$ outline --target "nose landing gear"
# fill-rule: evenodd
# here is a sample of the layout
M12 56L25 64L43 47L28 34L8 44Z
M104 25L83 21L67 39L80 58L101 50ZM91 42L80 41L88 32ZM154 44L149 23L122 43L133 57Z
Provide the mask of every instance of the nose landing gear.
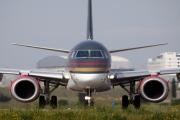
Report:
M94 100L92 96L92 89L89 88L86 90L87 96L85 96L85 106L88 106L86 105L90 106L94 106L94 101L92 100Z

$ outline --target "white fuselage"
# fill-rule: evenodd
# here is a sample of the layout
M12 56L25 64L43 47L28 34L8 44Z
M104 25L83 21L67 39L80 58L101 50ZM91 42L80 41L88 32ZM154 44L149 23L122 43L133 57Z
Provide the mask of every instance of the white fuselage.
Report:
M86 89L90 89L89 88L94 90L98 92L110 90L111 83L107 76L109 74L105 73L71 73L71 78L68 82L67 88L71 90L80 91L82 91Z

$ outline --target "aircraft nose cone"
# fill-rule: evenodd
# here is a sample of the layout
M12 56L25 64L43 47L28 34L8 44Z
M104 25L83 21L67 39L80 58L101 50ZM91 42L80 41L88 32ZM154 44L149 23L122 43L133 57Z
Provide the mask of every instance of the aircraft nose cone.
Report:
M105 79L107 78L106 75L107 77L106 73L95 73L89 74L83 73L85 74L81 73L73 73L71 74L72 78L77 85L82 88L86 88L89 87L93 88L97 88L104 83Z

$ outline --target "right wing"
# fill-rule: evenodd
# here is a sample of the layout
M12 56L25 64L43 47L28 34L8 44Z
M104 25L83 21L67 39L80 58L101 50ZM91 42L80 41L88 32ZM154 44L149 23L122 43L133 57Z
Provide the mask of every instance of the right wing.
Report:
M65 50L52 48L43 47L37 46L27 45L14 43L12 44L14 45L26 47L34 48L46 50L54 51L58 52L69 53L69 50Z
M115 86L121 84L129 84L131 80L132 81L137 81L141 80L141 79L146 77L151 76L151 72L150 72L146 70L147 71L129 71L115 72L111 72L109 76L114 76L113 80L112 78L111 81L112 85Z
M112 74L113 78L112 80L111 78L112 85L117 86L115 85L123 84L127 84L131 82L129 81L139 81L146 77L150 76L154 74L158 76L159 75L172 74L176 74L178 81L180 81L180 68L175 68L173 69L167 69L155 71L147 71L149 70L141 71L128 71L116 72L112 72L108 75L111 76Z
M109 78L111 81L112 86L120 86L130 94L130 95L138 93L144 100L157 103L157 102L161 102L167 98L169 93L170 89L168 81L157 75L172 74L176 74L179 82L180 79L179 80L178 76L180 77L180 68L176 68L178 69L170 69L155 71L126 71L110 73L109 76ZM138 87L137 88L137 92L135 86L136 86L135 82L138 81L139 81ZM128 86L129 86L130 89L129 90L125 87Z
M111 53L120 52L132 50L145 48L150 47L160 46L163 45L167 45L169 43L164 43L166 44L158 44L146 46L137 47L124 49L112 50L108 51Z

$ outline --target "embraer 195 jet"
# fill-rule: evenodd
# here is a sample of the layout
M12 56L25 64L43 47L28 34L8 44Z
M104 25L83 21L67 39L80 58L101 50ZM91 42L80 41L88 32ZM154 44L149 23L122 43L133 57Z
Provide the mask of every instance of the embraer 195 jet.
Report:
M140 97L147 101L156 103L164 100L167 98L169 91L169 87L168 82L164 79L157 75L170 74L176 74L179 81L180 79L180 69L176 69L160 70L156 72L151 73L150 71L124 71L110 72L111 64L111 53L120 52L137 49L157 46L166 44L159 44L139 47L123 49L115 50L109 50L101 43L93 40L93 35L92 12L92 1L88 0L88 7L87 30L87 40L78 43L75 47L70 50L66 50L35 46L19 44L13 44L15 45L34 48L66 53L68 54L67 65L68 63L68 71L64 72L42 71L35 70L29 71L20 70L12 69L8 69L0 68L0 78L2 81L3 74L10 74L19 75L21 76L11 81L10 90L12 97L18 101L23 102L30 102L34 101L39 97L39 106L43 109L46 105L50 105L54 108L58 107L57 106L57 96L51 96L51 93L59 86L65 86L67 89L86 93L85 100L85 104L90 106L94 104L93 100L92 93L99 92L107 91L112 88L110 87L119 86L129 93L129 99L127 95L122 96L122 107L123 109L127 108L129 104L133 104L135 108L140 109ZM139 80L138 90L135 89L135 84ZM45 84L42 90L40 82ZM52 89L49 88L53 85Z

